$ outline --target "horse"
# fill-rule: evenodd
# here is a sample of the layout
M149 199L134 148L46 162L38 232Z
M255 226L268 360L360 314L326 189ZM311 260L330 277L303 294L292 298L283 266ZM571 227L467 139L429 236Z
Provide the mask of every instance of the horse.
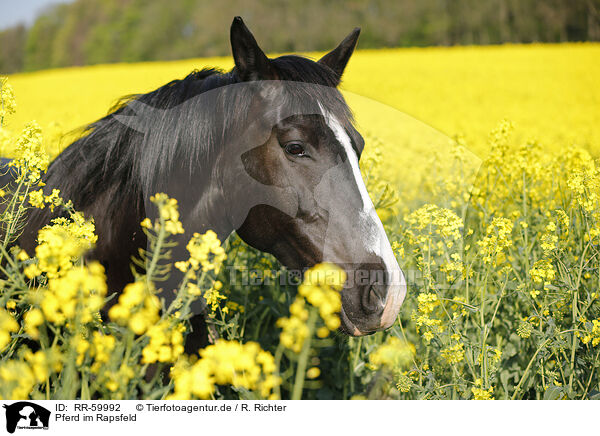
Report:
M109 291L117 294L134 279L129 263L149 242L139 223L151 213L148 197L160 191L178 200L185 234L178 236L182 248L193 232L215 231L222 242L234 231L250 246L273 255L287 268L303 270L321 262L335 263L345 270L348 280L341 293L340 329L348 335L362 336L387 328L394 323L406 293L406 282L368 194L360 172L359 161L365 142L354 126L353 116L338 87L357 42L360 28L354 29L338 46L317 61L294 54L268 58L240 17L234 19L229 33L235 67L227 72L211 68L193 71L183 79L174 80L149 93L125 97L106 116L88 125L81 136L56 156L43 177L45 195L58 188L63 198L71 200L76 209L93 218L99 239L88 256L104 264ZM29 253L35 250L37 232L58 214L47 209L32 209L17 243Z

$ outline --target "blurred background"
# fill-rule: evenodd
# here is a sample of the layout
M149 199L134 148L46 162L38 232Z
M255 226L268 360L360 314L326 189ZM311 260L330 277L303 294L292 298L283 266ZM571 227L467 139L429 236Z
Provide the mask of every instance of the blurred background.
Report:
M358 25L362 27L360 47L365 48L543 42L600 41L600 0L355 0L349 1L327 0L237 0L217 2L205 0L61 0L0 0L0 74L60 67L105 63L184 59L229 54L228 28L234 15L240 15L247 21L261 44L272 52L327 50L339 42L341 29L349 30Z

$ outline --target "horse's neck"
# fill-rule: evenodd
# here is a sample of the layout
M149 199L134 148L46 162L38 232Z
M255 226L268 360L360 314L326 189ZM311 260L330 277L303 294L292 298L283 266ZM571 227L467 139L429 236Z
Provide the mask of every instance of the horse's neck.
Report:
M185 232L184 237L189 239L193 233L204 233L209 230L216 232L218 236L222 241L228 237L234 229L231 225L227 215L227 204L225 194L213 175L206 177L198 177L192 186L188 183L181 186L166 190L168 195L178 200L179 209L181 213L181 219ZM203 173L210 174L210 170L208 169Z
M58 189L63 200L72 200L75 209L83 213L86 219L93 218L98 241L89 256L106 264L122 260L125 268L129 269L130 257L138 254L138 248L146 247L146 238L139 226L143 216L143 204L137 193L123 181L108 174L103 179L112 181L110 183L95 181L84 172L86 167L75 162L76 153L72 150L68 150L51 165L45 178L44 193L49 194L54 189ZM64 212L57 209L53 211L47 209L31 209L27 223L18 243L29 252L35 249L39 229L50 223L52 219ZM129 275L127 270L122 275Z
M157 192L144 192L140 188L133 189L131 180L124 179L121 174L104 173L100 181L95 181L84 172L89 170L75 162L78 157L74 150L69 150L58 158L49 169L44 190L48 194L55 188L60 189L62 198L72 200L76 210L83 212L86 218L93 218L98 240L89 257L103 263L107 271L108 286L111 291L119 291L133 279L130 269L131 257L139 255L139 249L147 249L147 239L140 226L140 222L147 216L156 217L157 211L148 198ZM234 230L229 223L227 215L224 194L208 168L197 171L206 176L194 178L192 185L187 177L177 181L177 177L173 176L164 188L150 188L150 190L164 192L178 200L185 233L175 238L179 247L173 250L173 260L183 260L184 256L189 256L185 248L193 233L202 233L213 229L222 241ZM38 230L49 222L55 216L47 209L34 209L20 242L29 253L34 251Z
M141 199L133 196L120 196L120 203L118 207L106 208L108 202L115 201L114 190L124 188L115 186L101 193L93 203L85 207L83 211L86 217L93 217L98 240L93 250L87 255L92 259L100 261L105 267L107 272L107 284L111 292L119 292L125 285L133 280L130 268L132 257L139 257L139 249L147 249L147 239L139 224L142 220L144 214ZM110 209L111 213L107 213Z

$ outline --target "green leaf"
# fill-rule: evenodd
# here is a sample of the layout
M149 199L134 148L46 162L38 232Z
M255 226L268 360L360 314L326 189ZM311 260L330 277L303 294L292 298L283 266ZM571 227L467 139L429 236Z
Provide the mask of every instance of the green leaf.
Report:
M562 387L554 386L555 385L548 387L548 388L544 394L543 399L544 400L559 400L563 392L563 388Z
M500 374L500 380L502 384L504 390L508 395L508 380L510 375L508 370L502 370Z

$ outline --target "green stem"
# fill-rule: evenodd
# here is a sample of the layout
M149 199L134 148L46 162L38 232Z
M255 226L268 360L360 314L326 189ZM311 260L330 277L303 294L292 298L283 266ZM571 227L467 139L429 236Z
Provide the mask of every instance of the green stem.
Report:
M538 348L530 360L517 386L516 387L511 399L512 400L516 399L516 397L523 383L524 382L535 359L538 354L542 349L550 340L551 339L548 339L542 343Z
M165 240L166 236L166 232L164 228L164 223L161 217L160 229L156 240L156 245L153 249L152 259L150 265L146 270L147 284L149 289L151 289L154 279L153 274L155 270L159 260L161 254L161 250Z
M591 244L590 241L585 247L581 256L580 262L580 266L578 274L577 282L575 286L573 291L572 314L572 324L573 328L576 328L578 315L578 297L582 274L584 266L584 261L586 253ZM578 339L577 335L573 334L571 346L570 371L569 380L569 390L572 391L573 389L573 381L575 373L575 358L576 350L578 346Z
M481 328L481 348L480 353L481 363L480 370L481 378L484 384L483 385L486 389L488 384L487 377L487 355L486 344L487 334L485 322L485 300L487 292L488 279L489 275L490 267L488 264L484 280L483 288L481 294L480 320Z
M281 361L284 349L283 344L279 343L274 356L274 360L277 376L281 377L280 367L281 363ZM275 393L277 396L277 398L281 399L281 391L279 383L275 388Z
M548 342L550 342L552 338L548 338L539 346L534 354L530 360L517 386L516 387L511 399L512 400L516 399L516 397L529 372L534 361L540 351L546 346ZM557 333L557 336L567 333L576 331L574 330L567 330Z
M301 400L306 373L306 369L308 362L311 346L312 338L318 314L317 309L311 308L307 324L309 332L307 337L304 342L302 349L299 356L295 380L291 400Z
M582 399L585 399L586 396L590 386L597 363L599 355L600 355L600 348L597 352L593 362L591 372L590 370L590 375L586 384L584 391L582 395Z
M354 372L357 365L360 354L361 348L362 350L362 344L363 338L362 336L358 338L358 343L357 348L354 352L354 358L351 363L349 378L350 376L350 389L351 393L354 393L355 389L355 387Z

